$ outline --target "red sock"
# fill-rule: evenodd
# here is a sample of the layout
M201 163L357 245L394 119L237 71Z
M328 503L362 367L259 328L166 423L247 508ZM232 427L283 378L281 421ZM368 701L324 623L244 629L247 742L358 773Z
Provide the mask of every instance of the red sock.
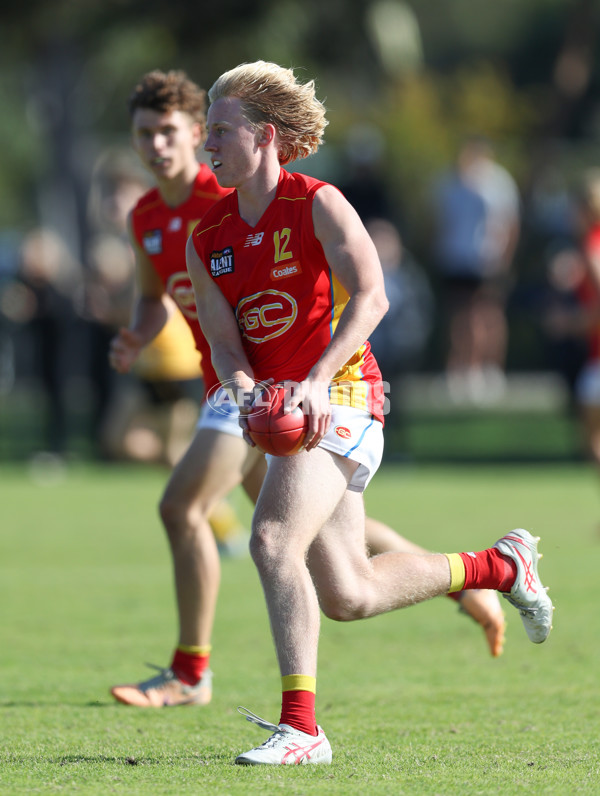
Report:
M318 735L315 716L315 693L310 691L298 690L282 691L282 707L280 720L279 724L284 723L296 729L313 736Z
M462 590L473 589L493 589L504 592L509 592L517 576L517 567L515 562L509 557L502 554L494 547L477 553L459 553L460 557L464 564L465 570L465 582Z
M198 683L208 666L210 653L200 654L188 652L178 648L174 652L171 668L179 680L188 685L194 685Z

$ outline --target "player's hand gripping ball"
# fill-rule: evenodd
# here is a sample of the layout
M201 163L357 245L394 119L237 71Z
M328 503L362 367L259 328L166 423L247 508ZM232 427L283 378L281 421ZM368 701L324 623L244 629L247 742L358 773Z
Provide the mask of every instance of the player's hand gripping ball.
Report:
M291 413L284 413L284 405L285 389L282 384L266 385L262 392L257 398L247 418L249 436L256 445L265 453L277 456L290 456L300 451L303 447L308 427L308 419L300 407L295 408Z

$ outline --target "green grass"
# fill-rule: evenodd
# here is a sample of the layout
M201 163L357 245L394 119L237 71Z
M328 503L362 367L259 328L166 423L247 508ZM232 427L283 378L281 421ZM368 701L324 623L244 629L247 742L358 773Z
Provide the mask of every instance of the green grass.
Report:
M317 714L332 743L335 761L331 767L239 768L231 764L235 755L267 737L235 712L239 703L270 720L279 718L279 681L262 595L250 559L226 560L214 639L215 696L209 708L139 711L114 704L107 690L112 683L146 676L144 661L166 664L175 636L170 561L155 507L166 475L157 469L72 466L65 480L48 486L31 481L25 468L0 467L0 793L145 794L429 794L597 794L600 782L598 691L600 644L597 601L600 495L595 473L586 466L435 468L384 467L366 492L369 513L391 523L397 530L435 550L481 549L513 527L522 526L542 535L542 575L557 605L555 628L547 643L538 647L528 643L517 614L508 605L507 645L501 659L490 659L480 630L445 598L371 620L344 625L323 620ZM236 494L239 510L249 519L249 505Z
M522 462L570 462L584 459L584 451L580 422L570 414L535 411L516 411L509 413L491 409L482 410L456 408L452 411L412 411L404 418L395 418L386 425L386 456L392 458L399 453L404 453L421 463Z

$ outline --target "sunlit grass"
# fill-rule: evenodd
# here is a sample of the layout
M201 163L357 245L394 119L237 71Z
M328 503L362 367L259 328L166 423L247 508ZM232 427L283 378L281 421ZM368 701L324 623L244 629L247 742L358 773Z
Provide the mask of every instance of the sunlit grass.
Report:
M0 468L0 793L236 794L269 793L312 794L438 794L597 793L599 779L597 685L600 638L597 615L600 497L595 474L587 467L382 468L367 492L368 512L433 550L481 549L513 527L523 526L542 536L542 575L557 606L555 628L546 645L529 644L517 614L509 605L506 652L499 660L490 659L480 629L445 598L367 621L342 625L323 620L318 688L318 717L332 743L335 761L331 767L244 769L231 764L236 754L264 740L266 733L244 721L235 710L240 703L273 722L279 717L279 680L262 594L250 558L223 560L223 582L214 637L215 694L210 707L139 711L115 704L107 691L112 683L146 677L145 660L166 665L175 637L171 566L156 507L166 474L158 469L81 467L69 469L65 480L45 485L31 480L26 469ZM242 495L236 494L235 503L247 522L251 511Z

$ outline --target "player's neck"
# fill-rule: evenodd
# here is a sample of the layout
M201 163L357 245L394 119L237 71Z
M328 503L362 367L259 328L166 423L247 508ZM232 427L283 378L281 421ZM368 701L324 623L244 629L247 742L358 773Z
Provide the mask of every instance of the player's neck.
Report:
M256 174L245 184L239 186L237 190L238 198L238 211L241 217L249 226L255 227L268 207L275 198L279 181L280 170L278 166L276 173L266 171Z
M170 207L176 207L184 203L190 197L200 167L198 163L192 165L173 178L158 181L158 188L164 202Z

